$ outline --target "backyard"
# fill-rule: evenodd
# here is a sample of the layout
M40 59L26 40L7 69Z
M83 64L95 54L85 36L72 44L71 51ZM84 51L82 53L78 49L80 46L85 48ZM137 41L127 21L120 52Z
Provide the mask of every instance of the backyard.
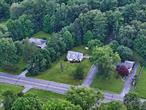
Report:
M43 39L48 39L50 35L51 34L46 33L42 31L39 32L33 35L33 37Z

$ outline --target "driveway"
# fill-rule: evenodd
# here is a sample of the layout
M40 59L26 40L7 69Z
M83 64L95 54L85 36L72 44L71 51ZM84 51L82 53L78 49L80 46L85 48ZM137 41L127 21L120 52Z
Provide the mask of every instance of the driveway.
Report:
M85 79L82 84L82 86L87 87L89 87L91 84L94 78L94 77L96 74L98 70L97 66L93 65L92 65L88 73L86 78Z

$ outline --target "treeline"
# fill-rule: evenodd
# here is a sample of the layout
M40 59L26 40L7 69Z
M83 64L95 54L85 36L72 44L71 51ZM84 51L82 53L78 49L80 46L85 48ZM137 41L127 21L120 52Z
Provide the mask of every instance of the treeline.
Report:
M135 93L131 93L127 94L124 98L123 103L118 101L112 101L108 103L101 103L102 100L103 102L103 94L99 91L94 91L93 89L87 88L82 88L72 87L64 96L64 98L60 99L56 98L46 97L44 101L37 96L36 95L17 93L19 94L16 94L10 91L5 91L2 95L3 100L4 110L145 110L146 106L146 102L141 102L141 99Z
M50 67L51 63L57 59L62 54L76 45L83 44L88 46L92 48L97 45L110 44L114 52L118 52L122 60L129 59L134 59L138 60L143 64L145 63L144 60L146 57L146 42L145 38L146 32L146 22L145 24L146 16L146 8L145 1L141 0L73 0L58 0L54 1L50 0L25 0L21 2L13 3L10 8L10 18L6 24L7 29L0 28L0 37L10 37L14 42L15 40L16 51L15 53L17 57L15 58L24 58L28 68L32 73L36 73L44 70ZM45 50L35 49L34 50L35 46L27 46L27 40L22 40L32 36L32 35L38 31L42 31L47 32L53 34L48 40L47 47ZM137 53L139 57L134 58L133 53ZM11 59L8 63L7 61L6 64L11 63ZM0 50L3 51L4 47Z

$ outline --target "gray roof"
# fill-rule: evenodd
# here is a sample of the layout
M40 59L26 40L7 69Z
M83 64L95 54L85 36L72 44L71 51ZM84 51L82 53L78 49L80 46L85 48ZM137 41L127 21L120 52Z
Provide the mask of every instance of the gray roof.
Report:
M42 49L44 49L47 45L46 46L47 41L42 39L36 38L30 38L29 41L30 43L34 43L34 44Z
M72 51L68 51L67 58L69 61L75 60L79 60L82 61L83 59L83 53Z

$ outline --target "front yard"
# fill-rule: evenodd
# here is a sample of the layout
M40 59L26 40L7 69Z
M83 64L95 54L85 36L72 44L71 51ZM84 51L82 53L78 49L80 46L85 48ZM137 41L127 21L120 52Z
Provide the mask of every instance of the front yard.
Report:
M140 75L138 70L137 73L138 76L136 86L136 87L132 90L138 94L138 96L139 96L143 98L146 98L146 68L145 66L141 74Z
M101 77L102 76L97 73L97 75L95 76L92 84L91 87L100 89L101 90L115 93L119 93L122 89L124 82L119 78L117 79L114 77L110 79L105 79Z
M73 85L77 85L82 83L82 80L74 80L72 74L78 66L80 64L76 63L70 63L66 61L64 61L64 57L60 58L59 60L53 64L52 63L52 67L46 71L44 72L39 73L39 75L34 78L37 78L46 80L53 81L63 83L65 83ZM87 60L82 61L81 64L82 65L83 65L84 69L85 77L88 72L91 66L91 65L90 61L86 59ZM61 63L63 66L63 72L61 69Z
M38 73L40 74L34 77L36 78L52 81L63 83L65 83L73 85L78 85L82 83L84 81L82 80L77 80L73 79L72 73L73 73L80 64L84 67L84 71L85 75L84 74L85 78L91 66L91 61L90 63L89 59L85 59L80 63L69 63L68 61L64 61L66 54L64 56L60 57L57 61L52 64L51 68L44 72ZM85 54L89 53L88 52L88 50L86 50L85 51L84 46L79 46L74 48L73 47L73 51L82 52ZM62 64L63 70L62 72L61 66Z

